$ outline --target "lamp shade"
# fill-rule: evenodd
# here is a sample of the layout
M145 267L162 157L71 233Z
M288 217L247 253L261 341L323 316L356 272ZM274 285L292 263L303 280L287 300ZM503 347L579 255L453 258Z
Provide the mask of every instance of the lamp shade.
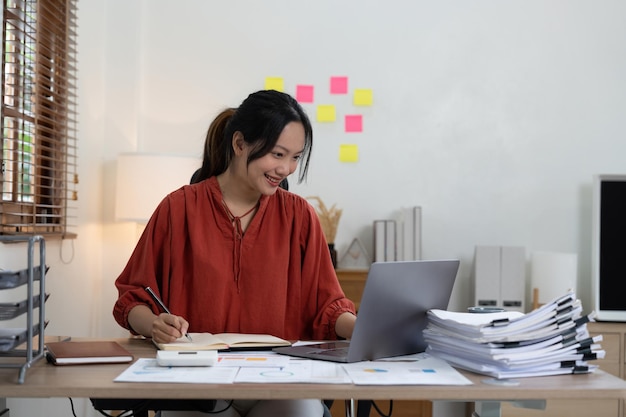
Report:
M117 164L116 197L115 208L115 218L119 221L130 221L138 223L147 223L157 206L167 194L189 183L191 177L195 170L200 167L202 161L198 158L194 157L134 153L118 155Z
M532 288L537 288L539 293L538 303L543 304L550 302L554 299L563 295L570 289L576 291L577 273L577 253L567 253L538 251L532 253L531 270L531 280Z

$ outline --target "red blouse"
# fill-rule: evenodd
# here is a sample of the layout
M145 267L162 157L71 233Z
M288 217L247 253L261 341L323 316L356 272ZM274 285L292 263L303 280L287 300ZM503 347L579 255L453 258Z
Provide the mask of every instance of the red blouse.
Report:
M172 313L188 319L190 332L212 332L265 333L292 340L321 340L336 339L335 324L340 314L355 311L353 302L345 298L332 265L327 244L315 210L306 200L280 188L273 196L261 196L258 210L242 238L238 236L222 203L222 195L216 177L198 183L185 186L168 195L156 209L125 268L116 280L119 296L113 310L116 321L129 331L128 314L132 308L141 304L149 306L156 315L161 312L144 288L150 286L161 298Z

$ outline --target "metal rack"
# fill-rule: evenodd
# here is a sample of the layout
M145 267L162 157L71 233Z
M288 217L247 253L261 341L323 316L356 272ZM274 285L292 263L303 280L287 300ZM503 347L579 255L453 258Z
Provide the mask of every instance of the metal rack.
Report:
M27 285L26 292L26 299L20 302L12 303L0 303L0 320L8 320L26 314L26 324L24 329L7 329L0 327L0 368L19 368L18 379L19 384L24 383L26 371L33 363L44 357L45 300L46 302L45 283L46 266L45 261L45 239L41 236L35 235L33 236L0 236L0 243L12 243L27 242L27 268L17 271L0 271L0 290L15 288ZM39 266L35 261L35 246L39 244ZM17 357L25 360L13 360L7 359ZM34 289L38 280L38 291ZM34 309L38 309L37 318Z

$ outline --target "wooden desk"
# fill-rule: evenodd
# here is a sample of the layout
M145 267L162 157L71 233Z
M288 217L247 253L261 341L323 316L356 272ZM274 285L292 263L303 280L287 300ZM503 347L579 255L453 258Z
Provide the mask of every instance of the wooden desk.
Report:
M495 386L482 383L484 376L467 372L461 372L474 383L470 386L358 386L350 384L208 384L152 383L121 383L112 381L129 365L119 364L64 366L55 366L40 360L28 370L23 384L17 384L18 373L13 369L0 369L0 392L3 397L31 398L36 397L117 398L217 399L296 399L300 398L426 400L463 401L469 402L478 401L494 404L505 401L560 399L592 399L617 402L626 396L626 381L601 371L592 374L529 378L522 378L519 386ZM150 341L138 339L116 339L137 357L155 357L155 349Z

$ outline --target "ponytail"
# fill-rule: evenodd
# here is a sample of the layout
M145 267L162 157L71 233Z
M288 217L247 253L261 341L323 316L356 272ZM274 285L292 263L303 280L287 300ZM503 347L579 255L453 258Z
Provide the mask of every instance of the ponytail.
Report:
M226 108L216 116L210 125L207 132L203 157L203 163L197 181L201 181L212 176L216 176L224 172L228 167L233 156L232 144L230 138L225 137L226 126L235 112L236 108Z

